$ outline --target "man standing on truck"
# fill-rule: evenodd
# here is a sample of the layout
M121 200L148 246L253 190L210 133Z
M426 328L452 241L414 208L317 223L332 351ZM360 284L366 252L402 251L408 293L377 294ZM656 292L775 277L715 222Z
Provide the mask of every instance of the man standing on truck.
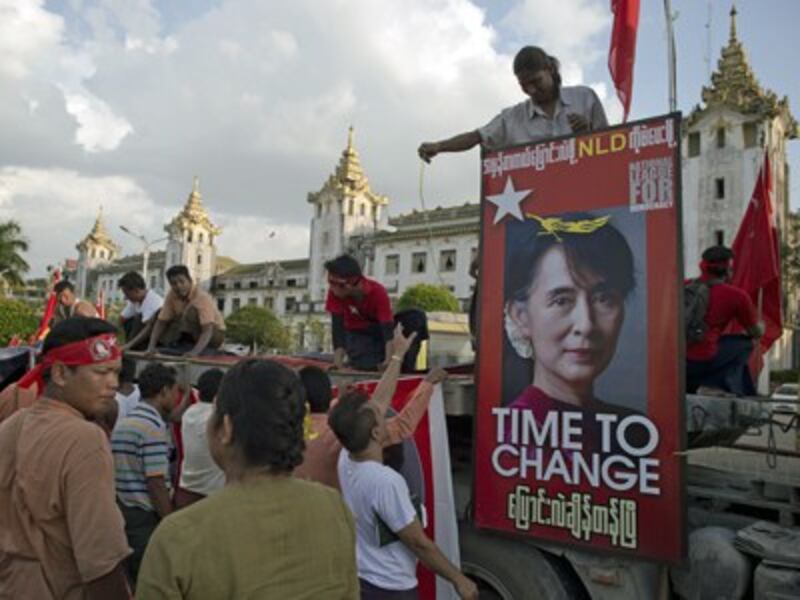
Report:
M329 289L326 301L326 309L331 315L335 367L342 368L346 356L350 367L371 371L384 369L393 353L394 323L390 300L386 289L378 282L364 276L356 259L350 255L344 254L325 263L328 276Z
M225 324L213 298L206 292L193 283L187 267L183 265L174 265L167 270L166 276L171 288L167 295L153 328L147 350L147 354L153 354L159 342L188 356L197 356L209 349L217 349L223 344L225 332Z
M419 157L428 162L439 153L467 151L479 144L487 150L495 150L510 146L532 143L549 138L576 133L583 133L607 127L608 123L603 107L594 91L586 86L562 87L558 60L536 46L525 46L516 55L513 62L514 73L523 92L529 99L505 109L484 126L437 142L423 142L418 149Z
M90 317L98 317L96 308L89 302L78 298L75 293L75 289L73 285L70 281L65 280L57 283L54 287L54 293L56 294L57 302L55 313L52 320L51 327L73 316Z
M330 413L328 424L344 448L339 454L338 473L343 498L353 514L356 524L356 555L362 600L414 600L418 599L416 569L418 559L429 569L452 583L461 599L478 600L477 586L459 571L426 534L411 500L408 486L401 475L383 464L384 445L387 440L386 414L395 391L403 357L415 337L413 333L406 338L398 325L395 352L389 359L387 368L371 398L359 390L347 391Z
M701 336L695 341L687 340L686 382L687 392L694 393L719 394L720 391L741 396L755 395L755 389L749 369L748 363L753 347L753 339L759 338L764 332L763 324L759 323L756 309L746 292L730 284L734 255L731 249L724 246L713 246L703 252L700 265L701 277L686 284L687 298L690 293L705 297L705 313L702 317ZM723 334L733 322L744 328L744 334ZM693 318L687 313L687 319Z

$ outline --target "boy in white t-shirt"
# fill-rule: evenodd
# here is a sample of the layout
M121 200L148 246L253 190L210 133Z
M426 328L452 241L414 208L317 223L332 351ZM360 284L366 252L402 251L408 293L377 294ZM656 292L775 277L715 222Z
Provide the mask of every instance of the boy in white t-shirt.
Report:
M151 289L147 289L144 279L138 272L132 271L122 276L118 281L118 285L127 301L120 315L121 325L126 335L125 350L142 350L146 349L155 320L163 304L163 298Z
M383 464L383 443L386 436L385 415L394 394L403 356L415 336L404 337L399 326L394 332L395 352L371 399L358 390L346 392L330 413L329 424L344 448L341 452L338 463L338 473L342 494L356 521L356 553L362 600L392 599L397 600L416 600L417 596L416 560L452 583L461 599L478 600L477 586L459 571L427 536L412 504L408 487L402 476Z
M139 402L141 398L138 386L134 383L136 366L134 361L129 358L123 358L119 375L119 386L115 395L115 400L117 404L117 416L115 421L114 430L122 419L126 418Z

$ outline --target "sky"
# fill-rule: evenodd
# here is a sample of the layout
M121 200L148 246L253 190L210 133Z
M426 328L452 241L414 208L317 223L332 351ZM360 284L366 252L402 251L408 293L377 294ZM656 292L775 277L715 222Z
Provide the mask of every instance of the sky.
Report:
M48 266L78 255L74 245L89 231L101 205L107 227L126 254L141 251L140 243L120 231L121 224L152 239L164 237L163 226L182 208L196 174L212 220L223 228L218 251L243 263L308 256L309 192L318 191L336 165L352 124L357 148L373 190L390 198L390 214L399 215L421 207L418 144L481 127L502 108L523 100L510 68L514 53L524 44L540 45L560 59L565 85L586 84L597 90L612 124L622 115L606 66L612 18L608 0L299 0L288 2L253 2L249 0L0 0L0 220L17 219L30 243L31 275L42 275ZM781 96L788 95L794 115L800 118L800 80L787 65L800 54L800 37L796 33L800 4L795 0L738 0L737 31L760 83ZM678 60L678 108L687 114L696 104L728 38L730 1L672 0ZM665 18L662 1L642 0L631 120L668 112ZM427 208L477 202L479 190L478 151L440 156L422 173ZM800 141L789 144L792 173L800 172ZM793 208L800 206L800 189L794 176L790 188Z

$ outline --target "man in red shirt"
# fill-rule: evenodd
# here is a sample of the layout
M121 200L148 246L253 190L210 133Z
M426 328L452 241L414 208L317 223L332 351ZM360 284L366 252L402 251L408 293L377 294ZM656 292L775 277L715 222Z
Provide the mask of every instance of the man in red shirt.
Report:
M328 276L329 289L326 301L326 309L331 315L335 366L341 369L347 356L349 367L362 370L379 370L385 367L387 359L393 355L393 336L394 324L391 304L386 290L380 283L364 276L355 257L345 254L325 263Z
M732 273L733 252L725 246L713 246L704 251L700 265L701 273L699 280L708 285L708 306L703 320L706 326L702 339L687 345L686 355L687 359L686 370L687 392L712 393L722 391L742 396L755 395L755 390L748 366L749 358L753 348L753 339L763 335L763 325L759 323L755 307L746 292L728 283ZM745 333L722 335L732 323L738 324Z

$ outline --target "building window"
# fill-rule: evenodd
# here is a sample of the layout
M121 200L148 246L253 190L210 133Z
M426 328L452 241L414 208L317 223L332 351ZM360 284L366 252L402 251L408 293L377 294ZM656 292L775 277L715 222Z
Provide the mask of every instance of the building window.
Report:
M203 233L201 231L198 235L198 241L199 243L203 243L204 239Z
M354 201L352 198L348 200L348 206L347 213L349 216L353 216L354 212Z
M297 283L296 279L290 278L291 279L286 279L286 286L289 287L296 287Z
M742 125L743 130L743 139L745 148L751 148L757 146L757 124L753 122L745 123Z
M197 265L202 265L202 254L198 254L197 257Z
M456 270L456 250L443 250L440 254L440 259L439 270L444 272Z
M366 205L365 203L361 203L359 207L359 212L360 216L364 216L366 213Z
M151 289L156 287L157 281L157 279L155 275L154 275L150 277L150 287Z
M323 248L328 248L328 247L330 243L330 234L328 231L324 231L322 235L322 244Z
M716 199L725 199L725 182L724 178L715 178L715 195Z
M719 127L716 132L716 144L717 148L724 148L726 143L726 133L724 127Z
M258 298L256 297L252 297L248 298L248 305L251 306L257 306L258 302Z
M220 297L218 298L217 299L217 305L218 309L220 312L224 313L225 307L225 299L224 297Z
M427 252L418 252L412 254L412 273L425 273L426 269Z
M724 231L722 230L716 230L715 233L715 241L716 245L720 246L724 245Z
M249 285L250 289L256 289L258 286L258 282L254 280L252 281L250 281Z
M240 281L237 281L233 282L233 289L241 289L241 283Z
M269 309L273 309L274 305L274 302L272 297L265 297L263 303L264 307Z
M392 255L387 255L385 259L385 274L390 275L399 274L399 255L394 254Z
M96 250L94 249L92 249L90 253L91 258L95 258L96 256Z
M226 285L225 282L218 282L217 285L217 289L221 290L225 290L226 289Z
M241 300L238 298L233 298L232 301L232 310L235 311L239 310L241 305Z
M317 217L321 217L322 215L322 205L321 203L316 205L316 215Z
M694 157L699 156L701 151L701 138L699 132L690 132L688 139L688 157Z
M296 298L290 296L285 298L285 312L290 312L294 311L297 303Z
M192 232L191 230L187 232L187 242L191 242L193 241L193 237Z

